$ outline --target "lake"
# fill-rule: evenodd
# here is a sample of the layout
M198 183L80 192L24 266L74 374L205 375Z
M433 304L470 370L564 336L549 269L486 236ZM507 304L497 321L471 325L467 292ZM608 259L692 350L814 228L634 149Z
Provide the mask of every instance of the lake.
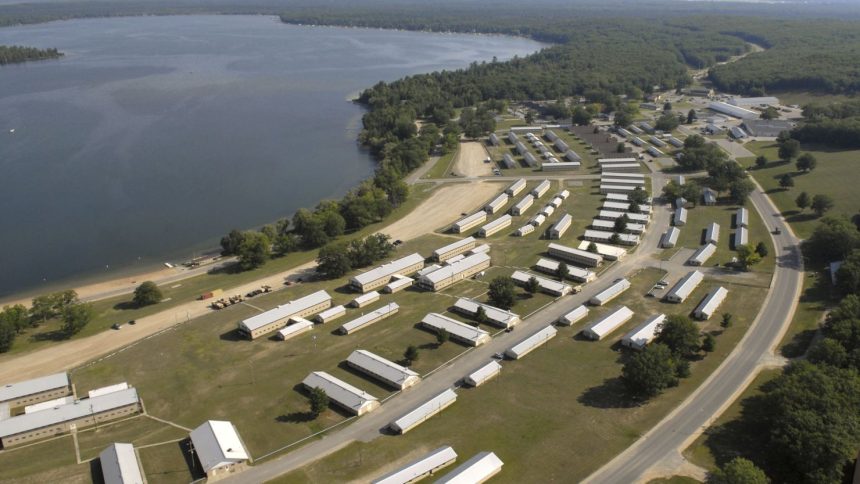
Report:
M347 99L381 80L391 81L409 74L466 67L471 62L528 55L543 45L521 38L285 25L271 16L198 16L74 20L0 29L0 43L57 48L66 54L62 59L0 67L0 279L0 296L95 277L107 277L186 259L217 244L219 237L233 228L251 228L288 216L301 207L313 207L321 199L338 197L372 174L374 161L355 144L363 109Z

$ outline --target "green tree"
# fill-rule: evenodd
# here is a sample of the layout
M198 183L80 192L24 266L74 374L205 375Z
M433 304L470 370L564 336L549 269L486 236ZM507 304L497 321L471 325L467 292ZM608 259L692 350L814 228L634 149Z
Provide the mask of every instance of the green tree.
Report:
M835 204L833 199L829 195L823 194L817 194L813 196L812 201L810 207L816 214L819 217L823 216L826 212L833 208Z
M760 255L748 245L743 244L736 247L736 249L738 264L742 270L747 271L751 267L761 262L762 256Z
M811 153L805 153L799 156L796 162L796 167L798 171L805 172L810 172L814 170L817 166L817 160Z
M767 246L764 242L760 242L755 246L755 251L759 256L763 258L767 256L769 252Z
M768 162L767 158L763 155L758 155L755 161L755 166L760 169L763 169L767 167Z
M20 304L16 304L11 306L4 306L0 314L0 323L4 322L10 325L14 330L16 334L20 333L30 325L30 316L26 307Z
M323 389L318 387L313 387L309 393L309 399L310 413L314 419L318 417L328 408L330 401L329 397Z
M790 188L796 186L792 176L789 174L784 174L779 180L779 184L782 189L787 190Z
M779 112L775 107L769 106L760 114L760 119L768 120L777 119L779 116Z
M535 294L539 291L540 287L539 281L534 277L530 277L527 282L525 286L526 291L531 294Z
M725 312L727 313L723 313L721 321L721 327L725 328L726 329L730 328L732 325L733 316L731 313Z
M491 304L503 309L510 309L515 303L515 287L513 281L510 277L499 276L490 281L488 292L488 297Z
M619 244L621 239L618 233L614 233L609 237L609 242L612 244L618 245Z
M826 337L819 340L810 347L806 355L808 361L819 365L823 364L841 368L848 367L849 355L844 346L838 340Z
M440 346L449 341L450 337L450 335L448 331L443 328L441 328L436 334L436 338L437 342Z
M8 352L13 346L17 333L13 324L5 319L0 319L0 353Z
M709 473L706 480L706 484L769 484L770 481L762 470L757 467L750 461L741 457L736 457L724 465Z
M663 111L670 111L673 109L672 104L673 103L666 101L663 106Z
M755 188L755 186L749 179L745 179L741 180L738 180L732 183L729 188L730 196L735 203L739 205L744 205L749 196Z
M298 249L299 243L298 237L295 234L289 233L278 234L274 240L273 246L273 250L275 254L282 256L295 251Z
M809 207L811 203L811 200L808 194L804 191L799 194L795 200L796 205L801 211Z
M678 117L672 113L667 111L658 118L655 123L655 129L666 132L670 132L678 127L679 123Z
M335 279L343 276L349 272L353 267L349 252L345 243L336 243L334 244L329 244L321 248L318 254L316 271L322 274L328 279Z
M628 200L632 203L643 205L648 203L648 192L640 187L636 187L635 189L631 191L628 195Z
M62 316L63 323L62 328L63 332L68 336L76 334L82 330L93 318L95 312L93 306L89 303L78 303L69 306L64 309Z
M483 306L479 306L477 310L475 315L475 319L478 323L485 324L489 321L487 316L486 311Z
M709 353L715 351L716 342L716 338L708 332L704 337L702 341L701 348L704 351Z
M267 236L268 240L274 241L278 234L276 226L273 224L267 224L260 228L260 232Z
M31 322L34 325L62 315L63 311L70 306L78 302L77 294L73 289L64 291L41 295L33 298L30 310Z
M222 248L221 255L226 256L236 255L239 248L244 239L244 233L236 229L232 229L226 236L222 237L220 244Z
M237 252L239 266L244 270L254 269L263 265L269 259L271 252L271 244L268 238L264 234L257 232L246 232L244 238L240 245Z
M692 124L698 119L696 113L694 109L691 109L688 111L686 124Z
M560 262L557 269L557 274L560 279L562 282L566 280L568 278L569 274L569 269L567 265L563 262Z
M404 358L410 366L415 360L416 362L419 358L419 352L418 348L414 345L409 345L404 352Z
M688 317L684 315L669 315L660 326L658 335L656 341L667 346L674 354L682 358L690 358L697 354L701 347L700 335L699 330L695 323Z
M632 122L632 118L631 114L625 111L617 111L614 117L614 124L617 126L624 127L629 126Z
M159 303L163 298L162 292L154 282L150 281L145 281L136 288L134 292L133 301L136 306L141 307Z
M580 106L576 106L573 111L571 120L573 125L577 125L584 126L590 124L592 119L592 115L584 107Z
M598 248L595 242L589 242L589 243L586 250L591 253L593 253L597 254L598 252Z
M626 149L625 146L623 142L619 142L616 146L616 152L619 153L625 153Z
M660 394L663 390L677 384L676 370L673 356L669 348L663 344L657 343L646 347L640 352L633 354L625 363L622 369L622 380L628 391L634 396L640 398L650 398Z
M622 216L615 219L613 227L613 232L617 233L621 233L626 232L629 219L625 212Z
M797 140L789 139L779 144L778 153L778 157L785 162L789 162L793 159L799 154L800 148L800 144Z
M822 218L819 224L808 239L802 245L804 254L812 260L820 262L828 262L842 260L850 254L853 249L860 247L860 233L852 223L845 217L837 217L827 216Z

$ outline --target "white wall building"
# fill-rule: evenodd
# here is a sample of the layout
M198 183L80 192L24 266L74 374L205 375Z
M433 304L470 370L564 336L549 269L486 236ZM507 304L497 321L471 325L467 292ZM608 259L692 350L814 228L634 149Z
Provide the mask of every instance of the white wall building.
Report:
M461 322L437 313L428 313L422 320L420 325L437 334L442 328L449 333L451 339L471 346L479 346L490 341L491 337L487 332L476 327Z
M209 420L192 431L190 436L194 449L194 453L209 479L218 476L235 472L250 459L249 454L243 443L235 426L230 421L221 421Z
M390 282L391 278L395 275L411 275L424 267L424 257L416 253L407 256L387 263L361 274L357 275L350 279L350 287L360 292L367 292L384 286Z
M601 319L582 331L583 335L588 338L594 340L600 340L615 331L632 318L635 313L625 306L621 306Z
M571 311L560 317L557 324L563 325L570 326L583 319L588 316L589 310L585 305L580 305Z
M728 292L725 288L721 286L710 291L697 307L694 312L694 316L698 319L705 320L709 319L716 311L723 302L727 296Z
M664 298L668 301L676 303L683 303L701 283L704 279L704 274L697 270L690 272L678 281L667 294Z
M377 398L323 371L317 371L309 374L302 383L307 389L319 388L324 391L330 400L349 412L355 415L360 416L379 407L380 404Z
M354 351L347 359L346 363L351 367L399 390L404 390L415 385L421 381L419 374L409 369L368 351L359 349Z
M600 306L609 302L631 287L630 282L624 278L620 278L605 289L594 296L588 302L593 305Z
M661 247L666 248L673 248L677 243L680 234L680 230L676 227L670 227L663 235L661 239Z
M717 247L713 243L709 243L697 249L687 262L690 265L697 266L701 266L705 264L710 257L712 257L716 251Z
M321 290L241 321L238 326L239 331L251 339L255 339L285 326L289 319L293 317L306 317L329 308L331 304L331 297L326 291Z
M540 290L548 294L558 297L564 296L572 292L572 288L570 285L566 284L522 271L515 271L511 276L515 283L521 286L524 286L528 284L530 279L533 278L537 280Z
M491 236L500 231L508 227L512 224L512 218L510 214L506 214L481 227L478 233L478 236L484 238Z
M484 313L488 323L507 329L513 327L521 322L520 317L515 313L469 299L463 298L459 298L452 308L462 314L472 317L477 315L479 308L483 308Z
M625 346L635 349L640 350L655 339L658 335L662 325L666 318L666 314L659 314L650 318L623 336L621 343Z
M404 434L439 413L444 409L453 404L457 400L457 395L453 390L449 388L402 416L391 422L388 427L400 434Z
M517 344L505 351L505 355L514 360L522 358L548 341L557 335L557 331L554 326L549 325Z
M471 484L482 483L487 481L501 471L503 463L494 452L480 452L453 470L441 479L435 482L438 484Z
M103 480L105 484L144 484L145 482L140 463L134 450L133 444L127 443L113 443L99 454L99 460L102 472Z
M492 360L471 373L464 378L464 382L472 387L476 387L480 386L499 374L502 368L498 361Z
M365 314L344 324L339 329L340 334L348 335L365 328L373 324L396 314L399 310L399 306L397 303L391 302L371 312Z
M372 481L371 484L406 484L418 481L437 472L441 469L455 462L457 455L455 451L449 446L445 446L437 449L414 461L399 469L384 475Z
M439 248L434 251L432 255L433 259L439 262L443 262L453 257L464 253L474 248L477 242L474 237L468 237Z

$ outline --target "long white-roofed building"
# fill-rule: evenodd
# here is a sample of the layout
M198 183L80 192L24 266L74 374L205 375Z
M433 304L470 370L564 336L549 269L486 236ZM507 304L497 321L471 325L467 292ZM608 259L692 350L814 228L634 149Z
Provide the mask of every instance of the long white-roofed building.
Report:
M677 243L680 234L680 230L676 227L670 227L662 236L660 244L662 248L673 248Z
M133 444L127 443L113 443L102 451L99 455L99 461L102 473L103 481L106 484L145 484L142 468L134 450Z
M500 141L498 137L495 133L491 133L488 138L488 141L491 146L498 146L500 145Z
M534 204L535 198L533 194L528 194L521 200L514 205L511 209L511 215L522 215L527 210Z
M728 292L724 287L720 286L711 290L701 302L694 311L694 315L697 319L706 320L712 316L723 302L727 296Z
M751 110L729 104L724 102L716 101L709 103L708 108L719 113L742 119L759 119L760 115L756 112Z
M581 241L577 250L588 251L588 247L592 244L596 247L598 256L599 255L605 260L614 261L623 259L628 254L627 249L611 245L588 241Z
M588 302L593 305L600 306L609 302L631 287L630 282L624 278L620 278L614 282L609 286L594 296Z
M664 298L668 301L676 303L683 303L701 283L704 279L704 274L697 270L690 272L678 281L667 294Z
M567 278L584 283L590 282L596 279L596 274L593 272L574 265L569 265L565 264L567 268ZM536 269L542 272L553 275L559 275L560 262L550 259L540 258L535 265Z
M508 227L512 224L512 218L510 214L505 214L481 227L478 233L478 236L484 238L491 236Z
M61 405L73 404L75 401L75 397L71 395L63 397L57 399L49 400L34 404L28 405L24 407L24 413L27 414L44 410L48 410ZM8 411L8 407L6 407L5 411Z
M72 394L72 388L67 372L62 372L54 374L14 383L7 384L0 386L0 404L6 404L9 408L29 405L59 398L67 396Z
M530 219L529 224L533 225L534 227L538 227L543 224L546 220L546 215L542 214L543 213L538 213Z
M456 468L435 483L438 484L476 484L485 482L497 474L502 470L503 463L494 452L480 452Z
M535 231L535 226L530 224L527 224L517 229L514 233L515 236L522 237L532 233Z
M741 207L736 211L735 221L736 227L748 227L749 223L749 212L747 208Z
M633 234L615 234L614 232L597 230L586 230L583 236L584 240L605 243L613 243L613 235L618 235L618 245L633 246L638 245L640 241L640 237Z
M579 155L574 151L569 149L564 153L564 158L568 160L570 162L577 163L581 163L582 160L580 155Z
M599 210L598 214L596 218L600 219L613 221L626 215L629 222L646 225L650 222L650 218L647 214L627 212L622 212L607 210Z
M312 330L314 326L314 322L301 318L291 318L292 323L277 331L277 338L284 341L297 336L305 332Z
M142 407L135 387L96 397L78 400L72 403L0 420L0 448L8 448L63 434L74 428L79 430L103 422L117 419L139 413Z
M492 200L486 205L485 204L484 210L489 214L494 214L507 204L510 199L509 195L506 193L501 193Z
M326 291L321 290L247 319L240 322L238 326L239 332L253 340L283 327L292 317L306 317L330 308L332 298Z
M509 131L507 138L511 144L515 144L519 139L518 135L514 132L513 131Z
M373 303L379 301L381 296L379 292L374 290L360 295L354 298L348 305L354 308L361 308Z
M548 341L557 335L557 331L554 326L549 325L517 344L505 351L505 355L512 359L518 359L522 358L534 350L543 345Z
M551 227L549 231L549 235L551 239L560 239L569 229L572 225L572 216L569 214L564 214L559 220L558 222Z
M583 319L589 314L589 309L584 305L580 305L564 315L559 318L558 324L563 325L570 326Z
M96 388L87 392L87 398L91 398L99 396L105 395L119 391L125 390L132 387L126 382L121 382L119 383L113 384L102 387Z
M426 290L435 291L439 291L489 268L491 261L490 256L485 253L477 253L469 256L450 265L424 275L420 276L418 280L418 285Z
M351 367L399 390L403 390L412 386L420 382L421 378L419 374L409 369L368 351L359 349L354 351L347 359L346 363Z
M607 200L603 202L601 210L613 211L618 212L629 212L630 206L630 202L620 202ZM638 212L641 214L649 214L651 211L651 207L645 204L637 205Z
M547 217L551 216L554 212L556 207L550 204L548 204L543 207L539 213Z
M645 183L643 179L629 178L620 178L608 177L602 174L600 179L601 185L631 185L629 186L644 188Z
M674 212L672 222L674 226L683 226L686 224L688 216L688 211L685 207L680 207Z
M512 155L508 153L503 153L502 163L504 167L509 169L516 168L517 164Z
M418 459L411 462L405 466L371 481L371 484L406 484L415 482L432 475L441 469L453 463L457 458L456 452L449 446L445 446L432 451Z
M651 317L622 337L622 345L635 349L641 350L648 344L654 340L658 335L662 325L666 318L666 314L659 314Z
M439 248L434 251L432 255L434 260L441 262L463 253L467 252L475 247L477 242L474 237L468 237Z
M601 169L610 169L614 172L628 172L632 173L639 172L640 168L640 164L631 162L632 163L624 163L605 165L601 165Z
M582 334L586 337L593 340L600 340L615 331L632 318L635 313L625 306L621 306L582 331Z
M316 315L315 320L320 323L327 323L342 316L346 315L346 308L342 305L337 305L323 311Z
M577 249L554 243L550 243L547 249L547 253L551 256L569 262L587 267L597 267L601 265L603 261L602 255L592 253L585 250Z
M420 325L425 328L436 333L443 329L450 335L451 339L471 346L478 346L490 341L490 335L485 331L437 313L428 313L421 321Z
M377 398L323 371L316 371L311 373L303 380L302 384L308 389L319 388L323 390L332 402L351 413L355 415L360 416L379 407L380 404Z
M607 184L601 183L599 187L600 194L619 193L628 193L632 192L637 188L641 188L638 186L618 184Z
M606 201L621 202L625 203L629 206L630 201L628 194L613 193L609 193L611 194L606 194L605 199Z
M539 198L545 194L549 190L551 186L551 182L548 180L544 180L530 192L535 198Z
M477 387L482 385L491 379L500 374L502 367L497 361L492 360L487 363L463 378L465 383L473 387Z
M536 157L530 152L527 152L522 155L525 162L528 166L532 167L536 167L539 163Z
M650 136L649 138L649 142L654 145L658 147L666 147L667 143L660 139L655 136Z
M526 179L520 178L511 184L505 191L505 193L512 197L516 196L526 188Z
M602 158L598 159L598 163L600 166L607 165L618 164L633 163L637 163L636 158L630 157L624 157L622 158Z
M425 402L409 412L393 421L389 424L389 428L400 434L404 434L432 417L454 403L457 399L457 395L453 390L449 388Z
M615 227L615 222L613 221L595 218L589 226L597 230L614 231ZM627 222L624 229L625 231L633 234L640 235L645 232L646 226L643 224Z
M410 275L422 269L425 262L424 257L417 253L414 253L407 256L387 263L361 274L357 275L350 279L350 287L360 292L367 292L384 286L389 283L393 275Z
M384 287L382 291L386 293L391 294L398 292L412 286L415 281L413 278L403 276L401 277L395 277L392 281Z
M341 326L338 331L342 334L348 335L365 328L375 323L394 315L399 312L399 304L392 302L385 305L348 322Z
M479 308L483 310L487 323L507 329L519 324L521 320L517 314L487 304L464 298L459 298L452 307L455 311L470 317L474 317L478 314Z
M715 254L717 247L713 243L709 243L697 249L687 262L690 265L696 266L700 266L704 265L707 261L711 257Z
M526 286L533 277L536 280L541 291L554 296L559 297L569 294L572 290L571 286L562 282L555 281L544 277L517 270L511 276L515 283L521 286Z
M556 208L560 207L564 200L564 199L557 195L549 202L549 205L551 205Z
M720 225L716 223L710 223L705 230L704 241L707 245L707 243L718 244L720 236Z
M482 210L463 218L454 223L452 227L453 232L458 233L463 233L484 223L487 219L487 213Z
M190 436L194 449L194 453L206 475L210 479L239 471L251 458L235 426L230 421L221 421L209 420L192 431Z
M748 229L745 227L739 227L736 231L734 237L734 247L736 248L741 245L745 245L748 244Z

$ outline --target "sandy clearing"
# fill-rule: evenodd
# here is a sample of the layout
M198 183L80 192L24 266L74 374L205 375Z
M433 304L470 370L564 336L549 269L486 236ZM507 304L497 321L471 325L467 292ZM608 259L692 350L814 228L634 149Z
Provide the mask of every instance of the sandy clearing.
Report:
M493 163L485 163L484 161L489 155L481 142L461 142L454 162L453 172L460 176L471 177L488 176L492 175Z
M107 355L183 322L211 313L207 301L191 301L170 309L139 319L134 326L126 325L120 330L108 330L89 337L61 343L29 353L8 358L0 358L0 383L8 383L71 369ZM472 211L504 188L498 183L478 182L448 185L438 189L432 196L403 218L379 231L391 235L392 239L408 240L431 232L452 223L465 211ZM301 277L307 278L316 266L316 262L310 262L286 271L236 287L224 290L226 295L244 294L263 285L270 285L277 291L286 289L285 280L295 281ZM101 284L128 284L124 279ZM135 280L144 280L138 276Z
M461 213L466 212L471 213L503 189L504 185L496 183L477 182L473 183L464 183L450 184L440 188L414 210L402 218L379 231L391 236L392 240L409 240L445 227L451 224L461 217Z

